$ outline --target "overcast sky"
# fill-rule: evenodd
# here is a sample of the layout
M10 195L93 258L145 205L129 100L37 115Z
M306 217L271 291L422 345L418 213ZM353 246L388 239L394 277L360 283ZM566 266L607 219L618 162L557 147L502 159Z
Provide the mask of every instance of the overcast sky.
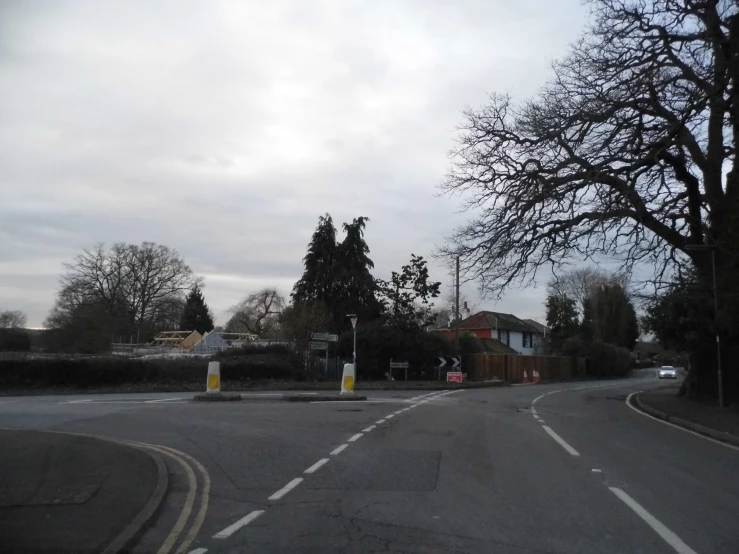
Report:
M586 10L578 0L486 0L182 1L0 1L0 308L25 310L31 326L40 326L51 308L63 263L94 243L153 241L176 249L205 281L205 297L220 323L225 323L228 308L249 292L272 285L287 294L302 271L302 257L320 213L330 212L337 226L357 216L370 217L366 234L377 277L386 277L416 254L428 256L466 216L459 213L457 199L437 196L463 108L482 105L490 92L509 92L520 100L535 93L550 75L549 62L563 53L585 24ZM543 319L544 289L510 290L500 302L477 300L478 306ZM431 277L449 285L447 271L433 260Z

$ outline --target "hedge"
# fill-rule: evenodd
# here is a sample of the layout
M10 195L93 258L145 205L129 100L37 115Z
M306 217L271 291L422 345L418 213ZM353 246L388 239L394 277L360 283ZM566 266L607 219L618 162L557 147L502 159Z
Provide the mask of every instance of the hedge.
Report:
M112 385L145 384L174 386L179 385L205 383L208 359L203 357L180 359L142 359L119 357L91 357L78 359L32 359L0 360L0 389L65 388L86 389ZM298 355L284 353L251 353L247 356L232 356L221 359L221 372L224 383L232 382L244 383L257 380L274 379L300 380L304 378L303 361Z

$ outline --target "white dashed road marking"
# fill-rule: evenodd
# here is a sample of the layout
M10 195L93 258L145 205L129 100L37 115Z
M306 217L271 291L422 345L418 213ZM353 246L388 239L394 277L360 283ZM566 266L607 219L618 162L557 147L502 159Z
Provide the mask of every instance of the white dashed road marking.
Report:
M674 533L652 515L630 496L621 489L614 487L608 487L612 492L648 524L666 542L679 554L698 554L686 544Z
M326 464L329 460L328 458L323 458L304 471L305 474L311 474L318 470L321 467Z
M354 435L349 439L348 438L348 442L354 442L363 436L363 433L358 433Z
M332 451L331 450L330 455L337 455L342 452L342 451L348 447L348 444L343 444L341 445Z
M375 427L375 425L372 425L364 429L363 430L362 432L364 433L368 433L374 429Z
M268 500L277 500L283 497L289 492L300 484L303 480L303 478L295 478L286 485L281 489L269 497Z
M542 428L558 443L570 454L573 456L580 456L579 452L571 446L547 425L542 425Z
M229 537L234 533L251 522L264 513L264 510L255 510L249 514L224 529L213 536L214 539L225 539ZM206 549L199 549L190 554L206 552Z

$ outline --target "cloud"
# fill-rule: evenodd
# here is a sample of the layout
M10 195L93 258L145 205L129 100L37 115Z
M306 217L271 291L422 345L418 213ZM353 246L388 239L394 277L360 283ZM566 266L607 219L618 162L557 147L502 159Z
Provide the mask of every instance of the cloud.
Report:
M39 326L50 309L62 264L93 243L154 241L177 249L196 272L206 277L205 297L223 323L226 309L255 288L275 284L287 293L302 271L301 258L319 215L329 211L338 224L360 215L371 217L367 237L378 276L388 276L414 253L427 256L464 218L456 199L437 196L462 108L481 104L491 91L509 91L520 97L533 94L547 77L549 61L563 52L584 20L584 9L577 0L553 3L468 0L453 3L423 0L391 2L297 1L249 2L219 1L4 3L0 9L0 159L3 200L0 215L0 306L28 311L30 324ZM496 307L528 317L543 311L541 291L511 291ZM447 281L446 270L433 261L432 277Z

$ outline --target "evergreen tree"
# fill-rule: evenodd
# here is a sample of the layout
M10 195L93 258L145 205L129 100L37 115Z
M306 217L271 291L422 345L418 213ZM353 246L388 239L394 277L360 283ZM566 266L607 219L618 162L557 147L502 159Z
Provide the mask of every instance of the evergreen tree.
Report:
M354 313L365 322L378 318L382 312L382 306L377 298L378 286L370 271L375 266L368 256L369 248L364 239L364 231L368 217L358 217L350 224L344 223L343 226L346 236L340 245L338 251L338 262L337 283L340 302L335 306L338 310L334 312L337 323L349 313Z
M575 301L566 296L555 295L551 295L547 298L546 305L546 317L547 325L551 330L549 337L552 347L556 351L560 351L563 343L567 338L577 335L579 326L578 317Z
M196 330L202 334L212 330L214 325L211 315L202 293L197 283L191 290L187 297L180 322L180 329L185 330Z
M305 269L301 278L294 286L291 296L295 304L308 301L317 301L331 309L331 305L335 301L338 248L336 240L336 231L331 217L328 213L324 216L320 216L318 225L309 244L307 253L303 260Z
M588 308L588 323L592 332L592 338L629 349L633 349L639 334L637 317L632 303L624 287L619 284L603 284L591 290L585 303ZM586 323L586 317L582 323Z

